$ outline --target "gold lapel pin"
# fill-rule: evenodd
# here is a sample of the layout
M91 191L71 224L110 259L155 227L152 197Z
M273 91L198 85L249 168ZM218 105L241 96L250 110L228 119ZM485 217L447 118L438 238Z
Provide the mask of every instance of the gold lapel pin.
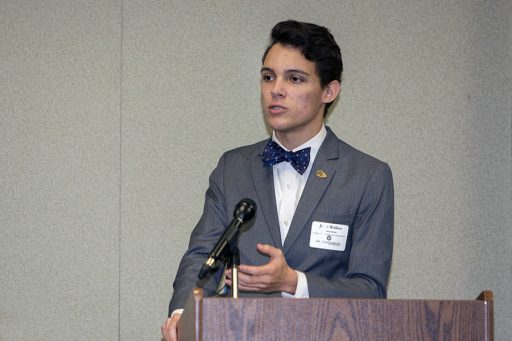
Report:
M327 178L327 174L322 170L317 170L316 172L316 176L320 178Z

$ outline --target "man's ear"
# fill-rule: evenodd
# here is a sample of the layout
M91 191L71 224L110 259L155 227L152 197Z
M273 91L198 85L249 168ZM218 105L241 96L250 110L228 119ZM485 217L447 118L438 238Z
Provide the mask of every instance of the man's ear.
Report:
M341 85L339 81L335 80L333 80L324 87L324 91L323 100L324 103L329 103L334 101L341 91Z

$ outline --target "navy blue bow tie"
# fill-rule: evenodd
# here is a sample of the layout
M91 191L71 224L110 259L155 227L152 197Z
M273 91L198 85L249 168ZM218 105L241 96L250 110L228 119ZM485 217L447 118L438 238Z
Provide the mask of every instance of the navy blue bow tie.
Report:
M310 160L310 147L294 152L287 151L280 147L274 140L270 140L264 150L262 157L263 167L269 167L284 161L289 162L294 169L301 175L305 172L309 164Z

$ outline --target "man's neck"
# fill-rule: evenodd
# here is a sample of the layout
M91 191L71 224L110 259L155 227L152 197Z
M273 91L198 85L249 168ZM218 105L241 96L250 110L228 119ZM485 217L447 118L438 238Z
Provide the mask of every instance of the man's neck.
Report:
M274 131L274 135L281 145L290 151L304 144L314 138L323 129L324 125L323 122L318 129L312 131L305 135L302 131L300 134L285 133Z

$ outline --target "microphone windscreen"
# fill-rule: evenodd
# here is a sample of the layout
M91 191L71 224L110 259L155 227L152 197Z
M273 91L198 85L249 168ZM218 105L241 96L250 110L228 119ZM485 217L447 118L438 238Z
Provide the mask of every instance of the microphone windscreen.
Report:
M255 215L257 209L257 205L256 204L253 200L246 198L244 198L236 205L234 215L235 218L238 218L244 223L252 219Z

